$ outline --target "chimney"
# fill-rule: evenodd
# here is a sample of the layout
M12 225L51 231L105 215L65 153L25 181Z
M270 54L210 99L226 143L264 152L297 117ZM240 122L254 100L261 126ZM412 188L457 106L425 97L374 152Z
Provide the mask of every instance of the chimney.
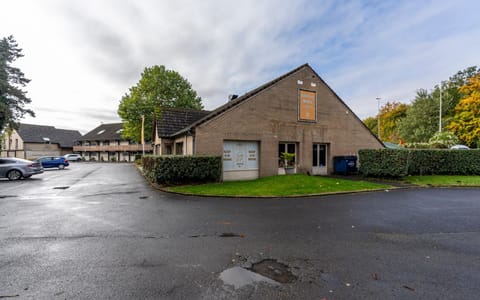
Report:
M239 97L237 96L239 95L234 94L230 94L228 97L229 101L231 101Z

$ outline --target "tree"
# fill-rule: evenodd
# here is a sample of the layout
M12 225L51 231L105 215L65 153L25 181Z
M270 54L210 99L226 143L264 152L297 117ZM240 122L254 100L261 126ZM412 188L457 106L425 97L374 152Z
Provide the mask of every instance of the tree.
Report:
M441 131L443 132L438 132L433 135L431 139L430 137L429 143L431 148L450 148L450 147L459 143L459 138L453 133L449 131Z
M401 141L399 132L398 131L398 124L406 115L408 105L400 102L392 101L394 102L388 102L380 108L380 135L382 140L387 142L398 143ZM367 127L371 130L373 134L378 135L378 115L374 117L368 117L363 121Z
M199 110L203 108L201 99L193 89L190 83L178 73L173 70L168 70L163 66L155 66L145 68L138 83L129 89L129 93L125 94L122 98L119 105L118 113L124 123L123 137L138 142L141 140L141 131L142 115L145 115L145 141L152 141L154 130L153 126L154 120L158 119L161 115L162 108L171 107L197 109Z
M409 106L406 112L406 117L400 120L398 125L401 139L408 142L428 142L431 137L438 131L439 111L439 102L434 99L424 88L417 91L415 99L410 107Z
M467 146L480 147L480 72L475 75L476 76L471 77L465 85L460 88L460 91L465 97L459 102L455 108L455 113L450 124L449 124L448 128L454 132Z
M381 107L380 114L380 118L381 122L380 124L381 136L382 140L394 143L399 143L401 140L400 135L398 131L398 125L401 120L406 117L406 113L409 105L403 103L397 102L393 102L388 102L383 106Z
M452 119L455 113L455 108L460 101L464 96L460 89L463 86L468 82L468 79L476 75L479 71L476 66L472 66L458 72L454 75L450 77L448 81L443 81L438 85L436 85L431 93L432 98L439 103L440 101L440 91L441 89L442 111L442 130L448 126Z
M18 45L13 36L9 36L0 40L0 133L6 128L16 128L18 120L22 118L26 114L33 116L35 116L33 111L25 108L25 105L31 103L31 99L26 96L26 91L22 90L30 80L25 78L23 72L18 68L12 66L12 63L19 58L23 57L22 50Z
M377 117L367 117L367 118L363 120L363 123L369 128L372 133L376 136L378 135L378 122Z

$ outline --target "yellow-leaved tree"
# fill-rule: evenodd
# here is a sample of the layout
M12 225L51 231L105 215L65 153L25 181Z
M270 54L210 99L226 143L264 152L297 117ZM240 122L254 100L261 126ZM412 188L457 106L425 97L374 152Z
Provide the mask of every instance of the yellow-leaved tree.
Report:
M466 84L458 90L464 95L462 99L455 108L453 117L448 127L448 129L455 133L459 137L462 142L471 147L480 147L480 73L478 73L470 78Z

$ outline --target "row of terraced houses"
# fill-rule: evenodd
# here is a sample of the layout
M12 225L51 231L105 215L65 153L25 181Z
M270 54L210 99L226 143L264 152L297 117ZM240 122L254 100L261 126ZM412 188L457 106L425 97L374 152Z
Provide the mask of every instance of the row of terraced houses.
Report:
M22 124L18 130L6 137L3 143L2 156L15 156L29 158L52 151L60 154L73 152L80 153L86 161L134 161L136 155L143 151L157 155L218 155L223 157L223 180L250 179L278 174L282 174L284 160L280 158L282 152L293 153L295 172L323 175L333 173L333 157L345 155L357 155L360 149L384 147L383 143L377 139L355 114L309 65L305 64L265 84L240 96L233 96L223 105L212 111L200 111L185 109L164 109L161 117L156 123L155 137L152 144L145 145L135 144L121 138L122 123L102 124L81 137L78 132L71 132L71 138L67 141L53 133L66 131L52 127L41 131L37 128L37 134L24 134L29 130L34 130L35 125Z

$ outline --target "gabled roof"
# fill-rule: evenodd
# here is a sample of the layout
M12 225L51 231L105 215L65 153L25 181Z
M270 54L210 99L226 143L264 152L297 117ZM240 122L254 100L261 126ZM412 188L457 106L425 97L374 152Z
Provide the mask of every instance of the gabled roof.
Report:
M201 119L210 113L210 111L188 109L182 108L163 108L162 113L160 119L157 123L157 131L159 137L169 137L188 126Z
M115 140L122 140L121 133L123 129L123 123L110 123L106 124L102 124L98 126L94 129L87 133L77 140L81 141L96 141L96 140L100 141Z
M52 126L35 125L31 124L26 124L20 123L17 131L20 136L24 142L29 143L43 143L48 142L54 144L58 144L62 147L70 148L74 146L74 141L81 137L80 131L72 130L58 129Z
M171 135L173 136L180 135L191 130L205 122L225 112L247 100L259 93L269 88L280 81L307 67L335 96L352 114L361 124L361 125L371 133L370 129L366 126L363 122L348 106L337 94L317 73L308 63L306 63L282 75L277 78L258 87L233 100L230 101L214 110L210 113L204 117L184 128ZM379 143L383 145L382 141L372 133L372 135Z
M244 94L239 97L232 100L214 110L206 116L173 134L178 135L188 131L197 126L213 118L234 107L255 95L268 88L287 77L293 74L306 67L310 68L316 75L320 78L310 66L306 63L277 78L258 87Z

